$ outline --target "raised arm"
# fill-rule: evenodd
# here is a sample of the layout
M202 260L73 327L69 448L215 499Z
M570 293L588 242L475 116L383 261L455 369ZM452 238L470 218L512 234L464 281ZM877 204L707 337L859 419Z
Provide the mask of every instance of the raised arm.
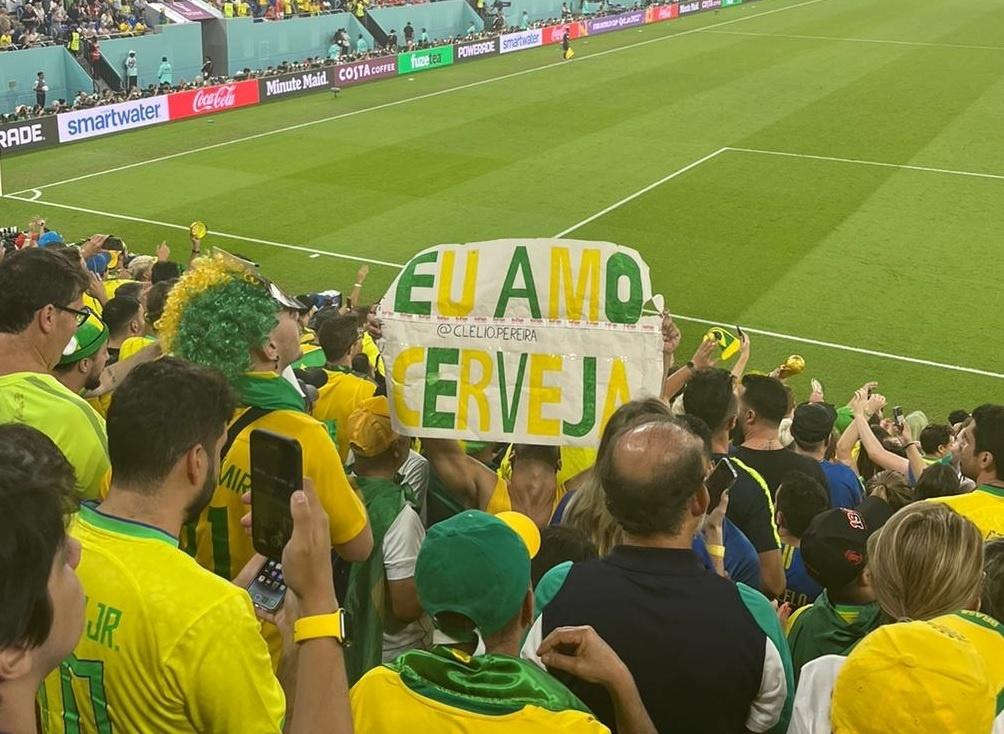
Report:
M887 450L875 435L868 423L868 396L859 390L852 401L851 406L854 411L854 423L857 427L858 435L863 450L867 452L869 457L876 465L886 469L899 472L906 476L909 468L909 461L905 458Z
M661 396L662 400L667 403L686 386L697 370L714 367L718 360L712 355L717 346L714 341L702 340L690 362L676 370L664 380Z
M429 460L432 472L437 476L446 490L468 505L480 509L485 509L498 480L497 475L484 465L464 452L459 441L452 439L444 439L422 438L423 452Z

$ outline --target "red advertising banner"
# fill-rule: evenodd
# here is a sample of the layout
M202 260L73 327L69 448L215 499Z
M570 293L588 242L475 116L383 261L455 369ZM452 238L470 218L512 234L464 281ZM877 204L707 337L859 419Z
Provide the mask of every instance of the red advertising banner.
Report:
M245 80L221 85L174 93L168 96L169 119L173 121L190 117L215 113L260 103L259 80Z
M578 21L560 25L550 26L543 28L542 45L547 45L560 43L563 37L564 31L568 30L570 39L575 39L587 35L586 26L585 21Z
M674 19L679 17L679 4L674 3L665 5L651 5L646 8L646 16L645 23L651 23Z

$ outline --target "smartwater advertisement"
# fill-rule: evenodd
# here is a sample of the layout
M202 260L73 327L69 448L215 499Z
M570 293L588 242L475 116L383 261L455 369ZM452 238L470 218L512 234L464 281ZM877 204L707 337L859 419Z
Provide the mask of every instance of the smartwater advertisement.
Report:
M500 36L500 53L504 54L522 50L529 48L541 46L542 42L543 33L542 29L533 29L509 34L504 34Z
M99 107L69 112L58 115L59 142L64 143L147 126L168 121L169 117L168 96L155 97L130 101Z

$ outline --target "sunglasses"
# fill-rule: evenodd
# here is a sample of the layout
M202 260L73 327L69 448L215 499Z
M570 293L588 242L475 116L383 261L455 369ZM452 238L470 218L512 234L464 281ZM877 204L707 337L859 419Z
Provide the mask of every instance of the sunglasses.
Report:
M74 314L77 328L78 327L82 326L93 313L93 312L90 308L86 306L82 309L76 309L66 306L54 304L53 305L56 309L73 314Z

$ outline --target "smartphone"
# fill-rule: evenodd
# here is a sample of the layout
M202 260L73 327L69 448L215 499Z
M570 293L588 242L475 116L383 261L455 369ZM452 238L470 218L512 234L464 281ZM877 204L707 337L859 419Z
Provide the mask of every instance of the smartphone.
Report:
M281 561L282 553L292 534L293 524L290 509L291 494L302 488L302 456L300 444L294 439L260 429L251 431L250 440L252 534L253 547L259 553L276 562Z
M902 406L894 406L893 411L893 418L894 422L898 427L902 427L904 420L903 411Z
M281 562L268 559L259 570L247 588L249 594L254 605L268 612L274 612L282 606L287 588L284 582Z
M724 492L732 487L737 478L737 472L727 457L723 457L716 463L705 482L710 497L710 501L707 512L712 512L718 505Z

